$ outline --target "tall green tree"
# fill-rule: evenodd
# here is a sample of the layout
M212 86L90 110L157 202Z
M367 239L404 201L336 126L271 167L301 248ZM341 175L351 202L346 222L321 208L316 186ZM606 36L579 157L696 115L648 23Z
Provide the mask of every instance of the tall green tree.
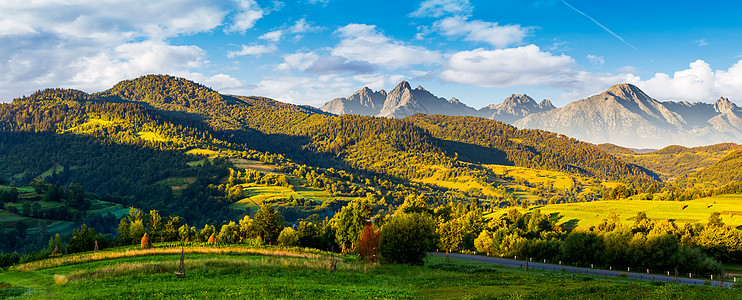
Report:
M256 230L258 236L262 238L264 242L271 245L276 243L280 233L284 227L284 221L283 217L279 212L275 211L270 204L264 204L256 214L255 217L254 222Z
M359 237L363 229L368 223L368 221L371 216L372 210L367 199L358 199L352 201L344 207L341 210L334 218L336 227L336 241L341 247L343 253L350 253L354 251Z

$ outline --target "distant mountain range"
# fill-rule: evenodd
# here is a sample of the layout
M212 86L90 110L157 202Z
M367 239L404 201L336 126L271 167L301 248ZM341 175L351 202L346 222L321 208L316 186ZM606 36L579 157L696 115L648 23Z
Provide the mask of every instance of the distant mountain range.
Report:
M384 117L402 118L420 113L431 115L439 114L453 116L477 116L504 122L510 123L532 113L550 110L555 108L550 101L545 99L539 104L527 95L512 95L499 105L489 105L478 110L468 106L455 98L448 100L434 95L420 86L413 90L407 81L402 81L388 93L383 90L375 92L366 87L346 98L337 98L323 105L319 110L338 115L349 114Z
M385 117L402 118L419 113L432 115L437 114L453 116L476 116L512 124L519 128L540 129L555 132L596 144L609 143L636 148L659 148L674 144L693 146L742 141L742 109L726 98L721 98L712 104L700 102L662 102L655 100L632 84L621 84L610 87L607 91L569 104L560 108L554 107L550 101L545 99L539 104L527 95L512 95L499 104L476 109L466 105L455 98L448 100L434 95L420 86L412 90L408 82L403 81L388 93L383 90L375 92L367 87L346 98L337 98L323 105L319 110L334 114L350 114Z

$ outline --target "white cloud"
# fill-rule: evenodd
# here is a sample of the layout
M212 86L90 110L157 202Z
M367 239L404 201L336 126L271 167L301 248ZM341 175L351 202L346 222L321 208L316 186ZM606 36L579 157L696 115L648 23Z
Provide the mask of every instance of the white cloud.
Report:
M667 100L710 101L722 96L731 98L738 101L742 98L742 59L726 70L718 70L714 71L709 64L702 60L697 60L690 64L688 69L678 71L671 75L663 73L657 73L651 78L637 82L638 86L650 95L658 99Z
M409 77L399 74L362 74L353 76L353 79L361 83L363 87L368 87L376 91L380 90L386 87L393 86L404 80L408 80Z
M703 39L697 40L696 43L698 47L700 47L707 46L708 44L708 43L705 38Z
M311 23L307 22L305 18L297 20L292 26L282 26L282 29L278 29L264 34L258 37L262 39L271 41L276 42L280 40L285 36L289 34L292 34L298 39L302 38L304 33L317 32L323 30L324 28L320 26L315 26Z
M264 16L265 11L259 7L255 0L237 0L240 9L233 17L233 24L226 30L230 32L235 32L244 33L246 30L254 27L256 22Z
M143 74L158 73L176 74L187 73L187 69L201 66L204 62L205 51L195 46L173 46L162 42L144 41L146 42L124 44L116 47L111 51L101 53L92 57L81 58L69 65L75 75L67 83L67 85L88 90L102 90L125 78L133 78Z
M319 106L332 99L339 97L344 97L350 95L357 90L357 86L348 78L330 74L313 77L289 76L271 78L260 81L250 92L255 95L259 95L275 99L280 101L299 104L307 104Z
M264 34L258 37L260 39L268 40L274 42L276 42L280 40L284 34L284 30L279 29L279 30L272 31Z
M502 48L509 45L521 43L531 29L529 28L524 28L519 25L500 25L495 22L489 22L477 20L469 20L465 17L458 16L445 18L434 23L434 27L440 31L443 35L451 37L463 37L465 41L482 42L487 43L498 48Z
M251 27L262 14L256 14L260 9L253 1L227 2L215 0L129 0L17 1L0 1L0 83L0 100L4 101L47 87L63 87L78 88L93 92L103 89L120 80L150 73L191 74L189 70L203 67L207 64L205 52L197 46L185 45L173 45L166 41L173 37L211 31L220 27L242 30Z
M446 15L452 15L467 16L471 14L473 10L473 8L469 0L425 0L420 4L419 8L410 14L411 17L430 17L437 18Z
M593 64L599 65L603 65L605 62L604 57L591 54L588 54L587 57L588 61Z
M280 64L275 68L278 70L285 70L297 69L303 71L313 65L320 57L316 53L312 52L306 53L297 53L286 55L284 57L284 63Z
M226 54L228 58L233 58L239 56L251 55L258 56L265 54L276 52L278 50L275 45L271 44L272 45L242 45L241 49L237 51L230 51Z
M350 60L363 61L376 65L383 66L391 69L404 68L410 65L437 63L441 61L442 57L440 53L420 47L407 45L399 41L393 40L387 37L378 31L374 25L358 24L349 24L335 31L342 39L340 43L332 49L332 55L346 58Z
M476 49L469 51L462 51L452 55L440 76L441 80L448 82L455 82L487 87L509 87L516 86L541 85L558 87L571 79L571 76L575 74L576 64L573 58L566 55L554 55L548 52L541 51L539 47L534 45L521 46L523 47L493 50Z

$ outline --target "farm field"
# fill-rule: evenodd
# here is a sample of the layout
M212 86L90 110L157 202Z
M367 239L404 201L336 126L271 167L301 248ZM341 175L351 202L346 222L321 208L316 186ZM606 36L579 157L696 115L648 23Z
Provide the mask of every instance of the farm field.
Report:
M562 299L566 297L601 299L690 299L694 298L717 299L733 299L741 297L739 289L723 289L707 286L665 285L622 278L609 278L570 273L547 271L528 271L454 259L447 263L444 257L428 257L424 266L363 264L355 256L341 256L335 273L328 273L328 254L298 254L302 249L269 249L253 251L240 246L226 245L226 249L197 247L186 247L184 279L173 275L180 257L179 248L144 250L140 251L121 248L103 251L97 254L86 253L72 255L64 259L78 263L59 264L61 258L21 265L0 273L0 297L16 297L20 299L54 298L63 299L145 298L150 299L265 299L483 299L496 298L519 299ZM86 260L97 255L101 260Z
M257 207L263 203L277 200L293 198L294 199L302 199L311 200L319 204L329 200L339 199L349 201L357 197L351 197L333 196L324 190L306 187L297 187L293 189L281 186L270 186L255 184L242 184L243 192L247 197L238 201L231 205L232 208L242 210L249 207Z
M638 211L645 211L649 219L665 219L672 220L677 224L681 225L685 223L706 223L711 213L719 211L725 224L737 226L742 225L742 195L722 195L680 202L676 201L661 201L629 200L625 199L612 201L602 201L536 206L529 207L528 212L538 209L543 213L548 214L557 219L557 224L564 227L573 227L584 228L598 224L612 212L616 212L625 225L633 224ZM494 218L506 213L510 209L501 209L486 216L490 218ZM526 212L522 208L518 208L522 212Z

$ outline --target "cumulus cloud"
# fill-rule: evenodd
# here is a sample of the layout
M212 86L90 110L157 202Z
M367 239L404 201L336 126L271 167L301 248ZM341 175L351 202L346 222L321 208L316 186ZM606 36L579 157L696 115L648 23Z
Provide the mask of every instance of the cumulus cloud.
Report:
M262 8L259 7L255 0L237 0L240 9L232 18L234 23L226 30L230 32L235 32L244 33L246 30L254 27L256 22L264 16L265 12Z
M362 61L392 69L404 68L410 65L437 63L442 60L442 54L422 47L407 45L399 41L394 40L386 36L377 30L376 26L363 24L349 24L337 30L335 33L342 38L341 42L331 50L332 55L346 58L355 61Z
M565 55L555 55L551 53L542 51L538 46L532 45L522 46L523 47L492 50L477 49L469 51L462 51L452 55L440 75L440 80L448 82L455 82L487 87L505 87L534 85L559 86L569 79L575 72L576 64L573 58Z
M473 8L469 0L426 0L421 3L417 10L416 10L409 15L412 17L430 17L437 18L446 15L450 15L467 16L471 14L473 10Z
M525 37L531 30L530 28L524 28L519 25L500 25L495 22L489 22L477 20L469 20L465 17L459 16L454 17L450 17L439 20L434 23L434 27L444 35L451 37L460 37L467 41L480 42L487 43L498 48L502 48L509 45L521 43Z
M112 51L100 53L91 57L80 58L69 66L75 74L67 84L79 88L94 90L103 87L109 87L124 78L130 78L149 73L167 73L171 74L186 73L188 68L194 68L202 65L205 52L197 46L172 46L163 42L145 41L146 42L124 44L116 47Z
M722 96L731 98L738 101L742 98L742 63L742 59L726 70L713 70L709 64L702 60L697 60L690 64L689 68L675 72L671 75L664 73L657 73L651 78L636 82L636 85L655 98L665 100L710 101Z
M163 0L159 1L139 0L76 0L72 1L0 1L0 82L4 83L0 89L0 100L6 101L18 96L46 87L63 87L80 88L92 92L101 90L120 80L150 73L190 74L190 69L203 67L206 63L204 51L200 47L189 45L172 45L169 38L210 31L222 27L239 31L249 29L263 15L258 13L261 9L251 0L228 2L213 0Z
M268 45L242 45L242 49L235 51L229 51L226 57L231 58L248 55L259 56L265 54L276 52L278 50L276 46L272 44Z
M303 71L307 69L311 66L318 60L319 60L320 56L314 52L308 52L306 53L297 53L286 55L284 57L284 63L278 65L275 69L286 71L293 69L297 69Z

